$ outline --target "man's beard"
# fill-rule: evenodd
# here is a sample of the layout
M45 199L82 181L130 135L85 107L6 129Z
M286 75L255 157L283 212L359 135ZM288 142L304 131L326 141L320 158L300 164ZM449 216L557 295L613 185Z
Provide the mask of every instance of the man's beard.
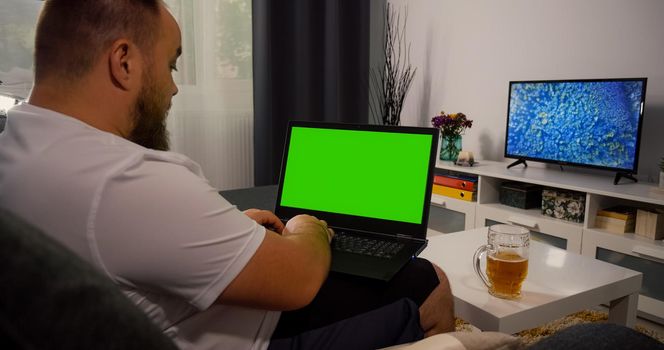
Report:
M143 79L145 83L138 97L133 112L134 127L129 137L129 140L147 148L163 151L167 151L170 149L169 134L166 125L166 118L168 113L169 105L162 100L156 85L148 76Z

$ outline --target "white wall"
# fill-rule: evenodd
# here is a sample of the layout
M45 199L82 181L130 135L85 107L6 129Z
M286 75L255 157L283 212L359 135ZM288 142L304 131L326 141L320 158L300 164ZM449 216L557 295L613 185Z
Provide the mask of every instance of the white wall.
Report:
M417 69L416 77L405 103L402 118L404 125L429 125L430 119L443 108L447 112L463 112L474 121L474 126L465 133L463 148L477 153L481 159L502 160L507 106L508 84L509 80L633 77L648 76L644 127L640 156L638 177L642 180L657 181L659 159L664 156L664 19L664 0L390 0L397 7L408 11L407 39L411 42L411 62Z

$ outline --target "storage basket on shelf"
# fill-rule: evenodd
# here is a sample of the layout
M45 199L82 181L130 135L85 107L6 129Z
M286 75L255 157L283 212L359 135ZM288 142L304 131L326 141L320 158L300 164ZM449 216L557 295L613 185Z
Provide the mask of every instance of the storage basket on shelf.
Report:
M542 187L538 185L518 182L503 182L500 187L499 197L500 203L509 206L524 209L539 208L542 201Z
M548 216L577 223L581 223L584 221L585 213L585 207L586 193L549 188L542 191L542 214Z

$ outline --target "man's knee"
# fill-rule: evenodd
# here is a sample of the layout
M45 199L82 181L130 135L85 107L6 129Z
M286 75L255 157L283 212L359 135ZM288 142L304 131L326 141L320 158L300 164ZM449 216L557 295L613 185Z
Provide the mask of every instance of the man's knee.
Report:
M426 333L427 337L438 333L454 331L454 305L450 287L447 277L442 269L434 264L430 264L432 270L435 274L435 278L438 280L438 284L434 290L430 293L425 301L420 307L421 324Z
M401 295L406 296L415 301L417 305L421 305L431 292L439 286L440 280L438 273L432 263L425 259L415 258L410 261L390 282L391 288L395 291L401 291Z
M449 281L446 275L442 269L438 266L432 263L433 264L431 264L434 269L439 280L440 285L441 287L446 289L451 292Z
M429 274L435 272L434 267L435 265L426 259L420 258L414 258L407 264L405 268L409 273L422 274Z
M420 279L423 278L429 279L434 288L439 287L438 285L449 291L450 287L449 281L444 271L437 265L425 259L419 258L415 258L408 266L407 275Z

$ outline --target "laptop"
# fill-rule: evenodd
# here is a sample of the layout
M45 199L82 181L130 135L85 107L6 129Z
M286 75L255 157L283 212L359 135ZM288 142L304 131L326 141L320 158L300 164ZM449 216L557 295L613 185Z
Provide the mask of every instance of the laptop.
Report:
M284 222L299 214L309 214L326 221L336 234L332 242L332 271L388 281L412 258L418 255L427 245L426 236L439 130L432 128L347 124L315 122L291 121L288 126L274 213Z

